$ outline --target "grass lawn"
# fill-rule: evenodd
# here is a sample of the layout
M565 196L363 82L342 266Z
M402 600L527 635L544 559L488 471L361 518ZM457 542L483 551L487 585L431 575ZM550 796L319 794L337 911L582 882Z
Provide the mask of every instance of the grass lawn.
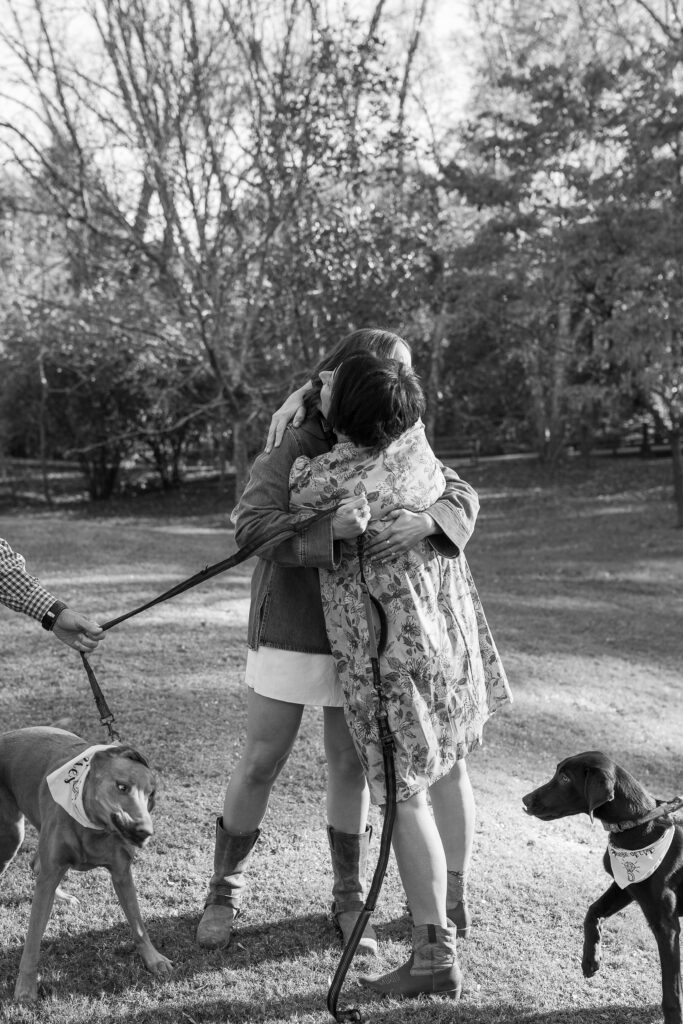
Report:
M363 962L353 964L339 1005L355 1004L372 1021L561 1024L642 1024L661 1020L659 967L655 944L638 910L632 907L606 924L603 970L588 982L580 975L581 925L586 906L608 885L601 863L605 834L584 816L545 825L522 814L521 795L550 776L559 758L586 749L604 749L636 774L657 796L670 797L683 789L683 708L680 698L683 603L683 532L674 529L669 460L600 459L591 471L572 464L561 479L548 481L532 463L483 462L460 470L481 492L482 512L468 556L517 699L486 728L486 745L469 759L479 809L471 889L476 926L472 939L459 945L466 986L459 1006L439 999L403 1003L375 1000L356 984ZM0 883L0 1021L87 1024L118 1020L151 1024L260 1021L317 1024L330 1020L324 999L341 950L328 914L331 880L324 817L325 764L318 711L307 711L298 744L276 787L252 866L243 916L229 952L202 952L192 941L212 859L214 821L228 776L238 757L245 724L243 671L250 570L249 564L114 628L91 660L124 738L145 753L160 776L154 838L135 868L140 901L153 941L176 965L171 980L152 980L138 959L106 872L71 873L67 887L82 904L55 908L43 942L41 1002L35 1011L10 1002L33 891L29 863L37 840L33 829ZM8 539L55 594L104 619L124 612L233 550L228 501L210 490L165 502L150 497L99 509L8 512L0 516L0 534ZM70 719L70 728L92 743L105 739L79 658L27 619L0 608L1 665L0 724L3 730ZM374 918L382 941L378 969L399 964L408 954L409 927L393 862Z

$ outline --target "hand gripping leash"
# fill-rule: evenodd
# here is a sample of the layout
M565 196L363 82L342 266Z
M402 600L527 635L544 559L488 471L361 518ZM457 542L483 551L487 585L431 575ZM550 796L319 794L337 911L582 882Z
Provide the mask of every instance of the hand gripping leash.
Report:
M383 758L386 792L386 800L378 860L366 900L342 955L328 992L327 1007L337 1022L362 1021L361 1013L356 1006L338 1010L338 999L347 973L367 923L374 911L387 869L396 810L396 788L394 754L395 745L389 726L385 699L382 691L379 664L379 656L386 645L386 616L379 602L370 594L364 574L363 551L364 538L362 534L357 540L362 598L368 627L370 659L377 704L376 716ZM380 625L380 635L378 644L373 619L373 607L378 612Z
M173 597L177 596L220 573L227 571L254 555L258 555L303 532L311 525L334 515L339 506L335 506L315 512L304 519L276 530L264 540L254 541L246 545L227 558L206 567L153 599L138 607L106 622L101 627L105 631L142 612ZM119 740L120 736L113 727L114 717L110 711L94 672L85 654L80 653L100 716L101 724L107 728L110 741Z

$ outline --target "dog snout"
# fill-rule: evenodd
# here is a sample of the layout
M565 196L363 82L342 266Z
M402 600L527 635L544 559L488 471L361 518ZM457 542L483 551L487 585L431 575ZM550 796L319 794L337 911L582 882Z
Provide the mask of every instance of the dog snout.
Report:
M525 813L545 821L554 819L562 814L557 805L557 792L553 779L551 781L541 786L522 797Z
M535 800L538 792L535 790L523 796L522 801L524 807L524 811L528 814L533 815L535 810Z
M135 845L141 847L150 839L153 834L153 826L150 818L148 817L137 820L123 813L114 813L112 816L112 822L119 833Z
M132 829L132 835L136 845L142 846L153 836L153 829L143 824L144 825L137 826Z

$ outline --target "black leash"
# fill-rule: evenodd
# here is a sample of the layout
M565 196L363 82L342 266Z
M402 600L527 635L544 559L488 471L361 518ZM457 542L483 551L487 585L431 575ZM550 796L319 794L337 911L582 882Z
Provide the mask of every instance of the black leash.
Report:
M258 555L303 532L315 523L333 516L339 506L334 506L313 513L299 522L280 528L265 540L251 542L227 558L206 567L148 602L104 623L101 628L105 631L138 614L154 606L181 594L205 581L238 565L254 555ZM91 666L85 654L81 652L81 656L90 684L100 717L101 724L107 728L110 741L121 739L118 733L113 727L114 717L111 712Z
M345 978L367 923L375 909L387 869L391 850L391 841L396 811L396 788L394 754L394 741L388 723L388 714L381 684L379 657L386 643L386 616L379 602L370 593L365 576L363 554L364 538L362 534L357 540L362 595L368 627L370 656L374 686L377 698L377 718L379 737L382 748L386 790L386 803L377 864L365 903L342 955L328 992L327 1007L337 1022L363 1021L359 1008L338 1009L338 1001ZM280 530L259 543L253 542L221 561L207 567L144 604L103 624L102 629L107 630L154 606L181 594L207 580L303 532L311 525L336 513L336 506L312 514L304 520ZM111 740L120 740L119 734L113 727L114 720L91 666L85 654L80 653L100 715L101 723L106 726ZM379 616L380 634L378 642L374 626L373 607Z
M100 715L101 724L107 728L109 736L109 742L116 742L120 741L120 734L113 728L114 717L109 708L103 693L99 685L94 672L85 653L81 652L81 656L91 687L98 711Z
M351 1021L358 1022L363 1021L360 1011L356 1006L338 1010L338 1001L345 978L366 926L375 908L387 869L391 848L391 841L396 811L396 785L394 755L395 745L389 726L385 697L382 691L379 658L386 644L386 616L383 608L370 592L364 575L363 550L364 538L362 534L357 540L362 596L368 626L370 657L374 686L377 697L377 721L385 774L386 800L378 860L365 903L342 955L328 992L327 1007L337 1022ZM379 615L380 631L379 643L376 636L373 617L373 607Z
M334 506L313 513L305 519L278 530L264 540L251 542L227 558L205 568L192 576L184 580L155 598L140 606L103 624L102 629L107 630L136 615L158 604L177 596L207 580L234 567L250 558L278 545L284 541L304 532L313 524L333 515L339 506Z

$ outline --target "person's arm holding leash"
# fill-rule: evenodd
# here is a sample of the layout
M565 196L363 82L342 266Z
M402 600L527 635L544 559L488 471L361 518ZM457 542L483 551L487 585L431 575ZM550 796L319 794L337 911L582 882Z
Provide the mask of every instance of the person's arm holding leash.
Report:
M95 649L103 632L98 624L70 608L45 589L39 580L27 572L23 556L14 551L5 539L0 538L0 602L10 609L40 621L45 629L54 633L59 640L79 651L87 652Z

